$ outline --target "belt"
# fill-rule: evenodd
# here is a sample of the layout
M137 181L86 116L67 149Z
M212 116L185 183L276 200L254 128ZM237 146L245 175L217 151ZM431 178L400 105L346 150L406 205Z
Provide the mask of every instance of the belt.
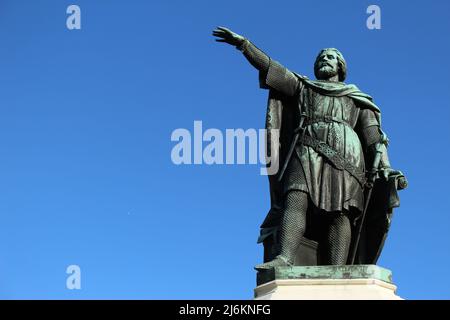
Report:
M326 116L319 116L311 117L307 117L304 122L304 126L309 125L316 123L322 122L327 123L340 123L351 127L351 125L349 123L342 119L332 116L324 115Z
M317 152L331 162L333 166L340 170L345 170L357 180L361 187L364 187L366 180L365 173L346 159L336 150L323 141L319 140L307 135L303 135L299 140L303 145L311 147Z

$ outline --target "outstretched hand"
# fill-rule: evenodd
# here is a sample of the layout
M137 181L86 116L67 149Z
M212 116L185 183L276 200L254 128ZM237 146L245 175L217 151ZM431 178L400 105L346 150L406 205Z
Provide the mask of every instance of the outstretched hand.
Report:
M237 34L230 30L224 27L219 26L213 31L212 35L218 38L215 40L218 42L222 42L227 43L231 45L236 46L240 45L245 39L244 37L238 34Z

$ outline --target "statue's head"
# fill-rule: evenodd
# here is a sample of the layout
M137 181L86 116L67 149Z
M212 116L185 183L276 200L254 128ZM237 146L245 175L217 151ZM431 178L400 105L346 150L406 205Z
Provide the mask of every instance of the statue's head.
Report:
M318 80L326 80L334 76L338 75L339 81L345 81L347 71L345 59L344 58L340 51L334 48L325 48L320 51L316 59L314 66L314 74Z

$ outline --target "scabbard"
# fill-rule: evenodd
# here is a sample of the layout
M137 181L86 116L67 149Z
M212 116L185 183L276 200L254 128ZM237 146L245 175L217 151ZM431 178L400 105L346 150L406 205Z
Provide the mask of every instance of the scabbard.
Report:
M305 129L303 126L305 118L305 114L302 114L299 127L295 130L295 134L292 141L289 151L283 164L282 170L281 171L278 177L278 182L282 182L281 181L286 170L293 153L295 149L297 143L299 139L300 135L304 135Z
M288 164L290 160L296 145L299 137L299 133L297 132L294 137L289 150L288 154L284 163L281 171L278 177L278 181L280 182L282 180L284 173L287 168Z

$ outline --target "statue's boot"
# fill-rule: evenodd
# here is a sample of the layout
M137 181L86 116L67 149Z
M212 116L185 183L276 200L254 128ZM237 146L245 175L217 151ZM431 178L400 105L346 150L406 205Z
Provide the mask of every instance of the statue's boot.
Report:
M258 271L263 271L271 269L275 267L292 266L293 264L288 259L281 255L279 255L276 257L271 261L255 266L255 269Z

